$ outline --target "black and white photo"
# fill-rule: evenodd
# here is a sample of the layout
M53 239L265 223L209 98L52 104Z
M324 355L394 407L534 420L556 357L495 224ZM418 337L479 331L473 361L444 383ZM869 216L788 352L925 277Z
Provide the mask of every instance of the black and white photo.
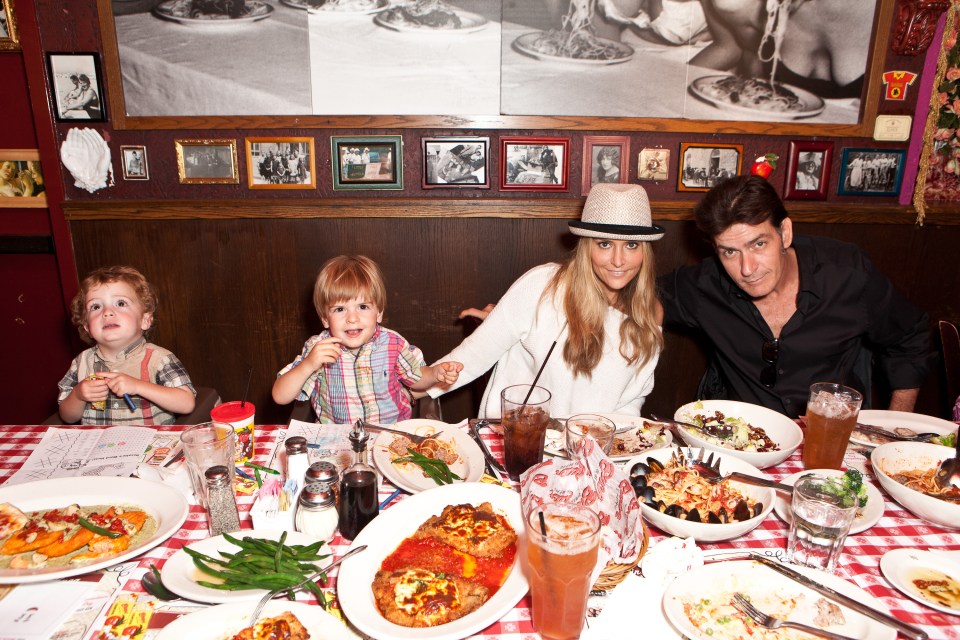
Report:
M680 168L678 174L678 191L707 191L723 180L739 175L742 163L743 145L731 144L708 144L682 143L680 151Z
M285 137L279 138L253 137L245 139L248 185L252 189L311 189L316 187L314 141L309 137Z
M786 174L786 180L784 198L790 200L826 200L829 180L833 146L833 142L809 141L791 141Z
M122 176L124 180L149 180L149 173L147 159L146 147L142 145L121 145Z
M627 183L628 171L627 159L630 153L630 140L628 136L595 136L589 135L584 137L583 148L583 162L582 193L586 195L594 184L601 183Z
M84 120L101 122L106 120L105 104L97 53L48 53L47 58L56 119L62 121Z
M838 195L888 196L899 195L903 168L906 151L895 149L869 149L843 148L841 159L841 170Z
M20 48L15 14L14 13L14 0L0 0L0 50L15 50Z
M236 141L229 139L220 140L206 139L196 140L175 140L180 184L219 184L239 182L237 159Z
M532 137L500 138L500 190L552 191L564 191L568 190L569 154L569 138L544 138Z
M490 186L488 169L489 137L442 137L430 138L426 137L422 139L423 165L423 188L449 187L454 188L486 188Z

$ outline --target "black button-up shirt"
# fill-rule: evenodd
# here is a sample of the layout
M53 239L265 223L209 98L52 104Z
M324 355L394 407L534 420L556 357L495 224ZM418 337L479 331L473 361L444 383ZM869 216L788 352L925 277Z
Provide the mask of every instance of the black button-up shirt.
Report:
M796 303L797 310L781 330L776 382L770 389L761 384L761 371L767 364L761 354L763 342L775 337L752 300L731 280L716 255L696 265L681 268L658 279L665 313L664 326L683 326L703 331L715 349L700 389L703 398L726 398L762 405L792 417L804 414L810 385L815 382L839 382L865 392L865 404L869 387L869 362L865 348L872 351L892 390L920 387L936 358L930 346L928 316L906 300L855 245L820 237L795 237L793 243L799 266L799 287Z

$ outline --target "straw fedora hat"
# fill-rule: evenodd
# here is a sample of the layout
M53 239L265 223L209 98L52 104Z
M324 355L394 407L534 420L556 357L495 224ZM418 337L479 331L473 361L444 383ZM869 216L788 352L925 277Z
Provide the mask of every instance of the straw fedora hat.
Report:
M665 229L653 223L648 197L642 186L633 184L599 183L592 187L586 201L580 221L569 222L569 226L572 233L579 236L619 240L656 241L664 237Z

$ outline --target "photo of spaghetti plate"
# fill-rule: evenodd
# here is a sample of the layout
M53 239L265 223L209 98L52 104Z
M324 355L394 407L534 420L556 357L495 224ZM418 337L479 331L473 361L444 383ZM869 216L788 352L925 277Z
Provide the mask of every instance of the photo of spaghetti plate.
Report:
M773 91L768 81L755 79L746 80L729 74L704 76L693 80L689 89L694 96L720 109L739 112L750 115L752 119L782 121L786 119L800 119L816 116L824 110L826 102L818 96L798 87L776 83Z
M573 49L567 52L564 48L551 45L551 34L562 34L557 30L550 32L543 31L527 33L520 36L514 41L513 46L522 53L541 60L588 65L608 65L622 63L631 59L635 53L633 48L626 44L591 35L591 51Z

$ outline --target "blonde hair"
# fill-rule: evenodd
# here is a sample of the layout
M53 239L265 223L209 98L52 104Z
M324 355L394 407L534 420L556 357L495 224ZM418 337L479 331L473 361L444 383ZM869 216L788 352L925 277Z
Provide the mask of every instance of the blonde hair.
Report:
M590 255L593 238L584 237L580 239L571 256L562 263L541 297L542 303L549 294L555 298L562 293L562 308L568 324L568 336L563 347L563 359L576 375L590 376L602 357L605 337L604 321L609 303L602 283L595 274ZM626 315L620 325L619 336L620 342L619 353L631 365L641 368L663 347L663 338L657 318L658 300L655 279L655 262L651 242L640 242L643 259L639 274L617 293L617 300L613 306Z
M95 342L83 325L86 318L86 297L91 289L113 282L123 282L132 288L145 312L153 315L153 324L143 334L147 335L156 325L156 311L158 303L154 289L142 274L133 267L125 266L101 267L90 273L80 284L80 289L71 302L70 309L72 322L76 326L82 339L90 345Z
M330 305L354 299L363 296L368 296L381 313L386 307L386 291L383 275L378 265L368 257L360 255L354 256L341 255L326 261L319 271L315 282L313 299L316 310L320 318L326 320L327 310Z

